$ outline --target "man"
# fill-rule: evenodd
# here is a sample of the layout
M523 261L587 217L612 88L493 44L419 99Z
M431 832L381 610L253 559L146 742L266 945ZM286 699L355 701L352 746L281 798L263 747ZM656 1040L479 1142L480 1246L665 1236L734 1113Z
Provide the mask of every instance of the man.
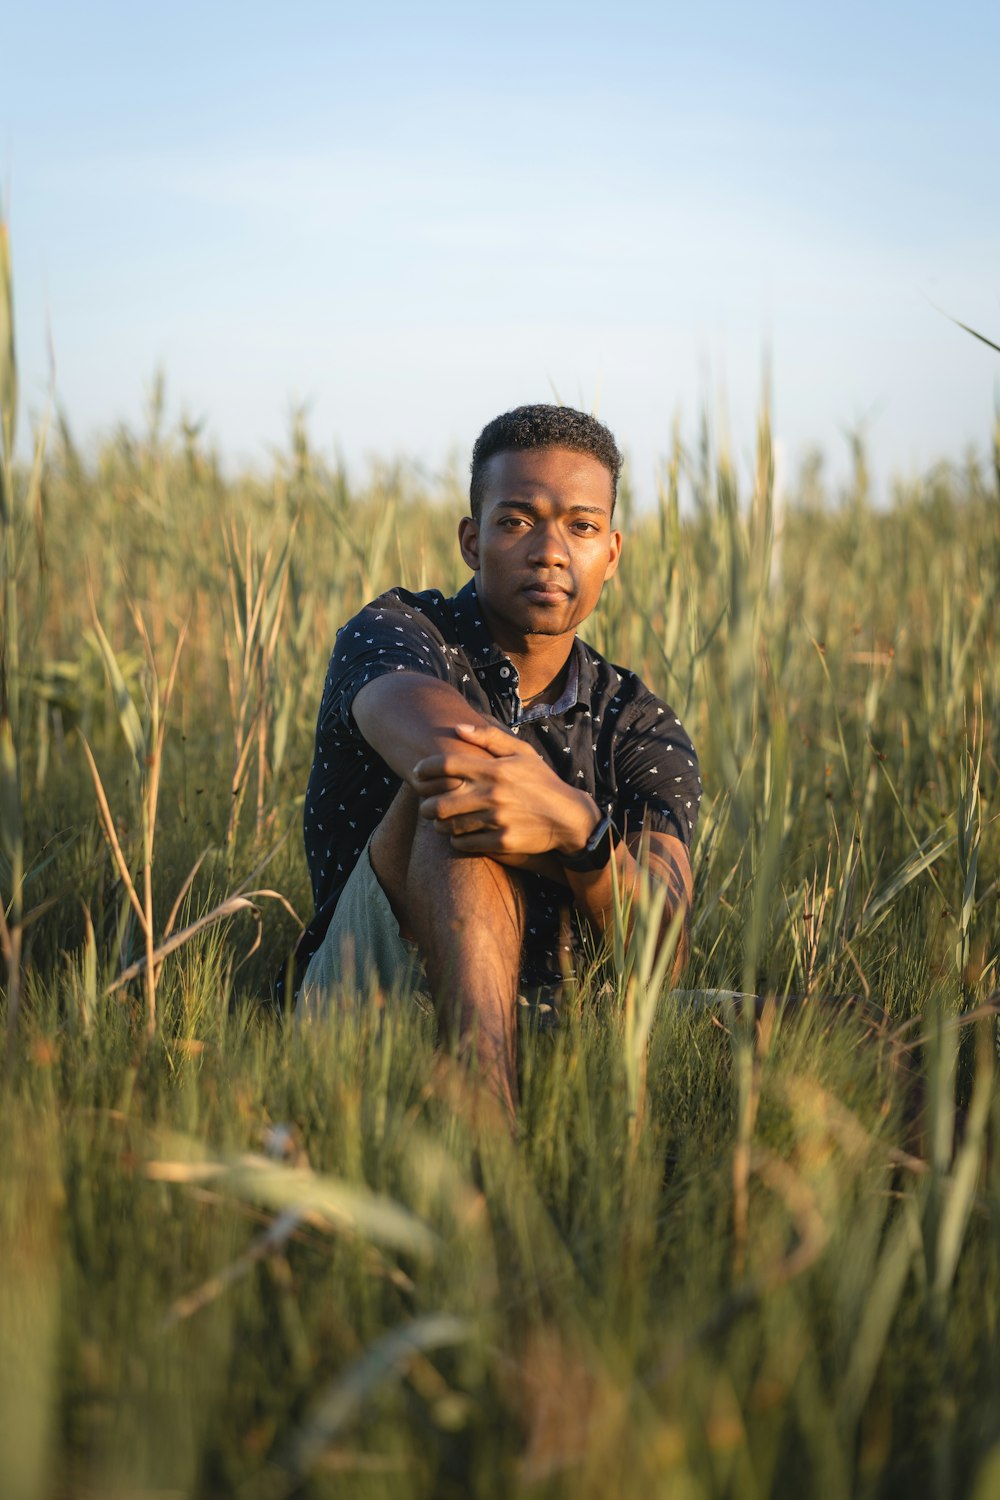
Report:
M696 756L678 717L631 673L611 665L576 636L618 565L623 540L612 521L621 457L611 433L595 419L566 407L520 407L488 423L473 449L469 514L459 523L459 548L474 577L455 597L391 589L339 630L319 713L315 758L306 795L304 830L317 911L300 944L298 1014L321 1015L345 978L375 978L388 990L407 972L428 988L442 1022L465 1044L476 1046L481 1071L511 1113L514 1107L518 991L553 992L578 963L581 926L600 933L612 917L615 882L627 893L638 879L641 837L650 875L668 887L663 927L691 898L690 843L702 794Z

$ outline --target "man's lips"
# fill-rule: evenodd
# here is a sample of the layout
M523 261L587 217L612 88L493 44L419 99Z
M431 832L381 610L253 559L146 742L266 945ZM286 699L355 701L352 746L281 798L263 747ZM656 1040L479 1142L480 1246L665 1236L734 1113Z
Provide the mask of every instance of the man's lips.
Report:
M525 586L523 593L530 599L536 602L560 602L569 597L570 590L564 586L554 582L536 581Z

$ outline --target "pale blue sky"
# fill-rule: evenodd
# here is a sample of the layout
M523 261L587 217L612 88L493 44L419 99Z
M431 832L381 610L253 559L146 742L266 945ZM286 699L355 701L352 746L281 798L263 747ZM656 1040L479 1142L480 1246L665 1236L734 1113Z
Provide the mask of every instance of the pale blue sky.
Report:
M844 427L866 419L877 473L906 472L988 441L1000 358L955 329L932 303L1000 337L1000 6L993 4L742 5L448 4L110 4L7 5L0 115L0 177L12 229L24 400L37 410L47 390L47 330L56 351L58 395L81 439L139 417L154 369L165 368L171 411L203 416L226 457L260 463L286 438L291 405L307 402L314 442L361 465L367 453L413 455L433 467L466 450L487 418L519 401L560 398L599 410L632 456L639 490L647 495L676 410L692 434L702 404L727 407L736 450L749 454L764 353L771 350L776 428L790 472L812 442L841 467Z

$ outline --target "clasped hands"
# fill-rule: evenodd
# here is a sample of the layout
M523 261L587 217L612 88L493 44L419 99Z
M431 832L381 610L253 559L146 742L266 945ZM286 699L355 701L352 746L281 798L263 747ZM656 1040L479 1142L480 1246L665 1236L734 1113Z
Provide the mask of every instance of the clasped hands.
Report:
M601 817L591 796L564 783L535 750L499 726L456 724L457 747L421 760L414 768L410 782L419 800L419 815L432 822L438 832L448 837L456 853L490 855L506 863L521 863L523 858L548 854L571 854L583 848Z

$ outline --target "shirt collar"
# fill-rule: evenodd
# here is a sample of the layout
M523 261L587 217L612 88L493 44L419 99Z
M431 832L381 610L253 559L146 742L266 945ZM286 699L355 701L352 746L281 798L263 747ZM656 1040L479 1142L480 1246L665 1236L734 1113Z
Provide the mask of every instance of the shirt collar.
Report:
M492 641L481 610L473 578L451 600L458 642L475 668L508 666L512 674L516 671L506 654ZM589 706L595 670L590 649L576 636L572 648L567 688L557 704L552 706L549 712L564 712L577 704Z
M579 660L575 642L569 660L569 669L565 688L557 701L551 704L545 703L537 703L527 708L522 707L519 718L519 723L527 723L565 713L579 702Z

